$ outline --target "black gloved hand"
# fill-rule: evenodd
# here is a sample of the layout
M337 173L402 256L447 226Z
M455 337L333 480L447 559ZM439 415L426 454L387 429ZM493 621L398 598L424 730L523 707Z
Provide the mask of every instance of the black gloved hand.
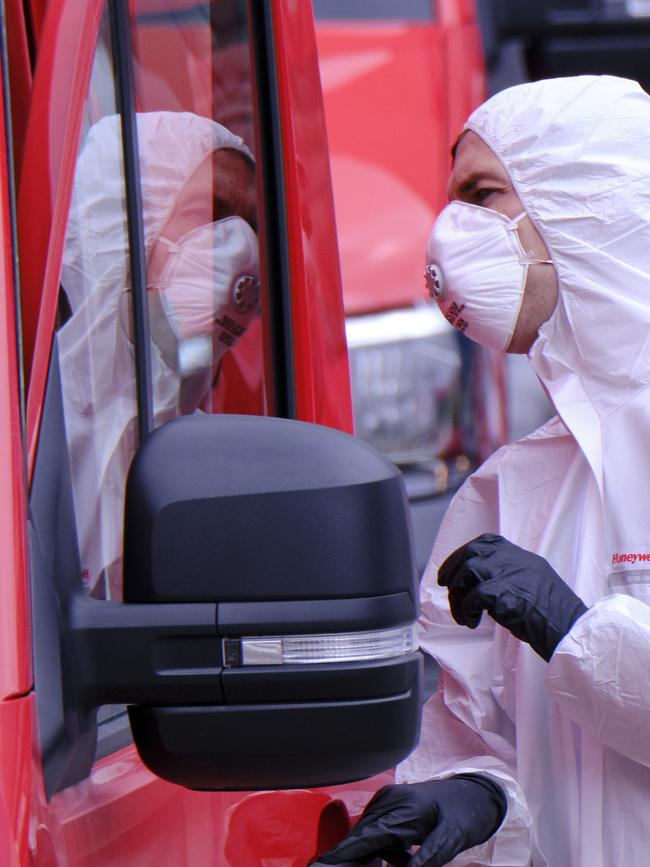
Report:
M461 774L447 779L410 784L389 785L380 789L367 805L358 823L344 839L319 859L321 864L339 864L352 862L361 865L379 857L398 867L443 867L459 853L487 840L496 830L505 816L507 802L500 787L484 776L471 774ZM418 851L412 858L407 850L414 844L421 844Z
M578 618L587 611L587 607L543 558L517 546L498 535L483 534L458 549L445 560L438 572L438 583L448 588L451 613L458 623L473 628L478 627L484 609L498 622L518 638L528 643L547 663L561 639L565 636Z

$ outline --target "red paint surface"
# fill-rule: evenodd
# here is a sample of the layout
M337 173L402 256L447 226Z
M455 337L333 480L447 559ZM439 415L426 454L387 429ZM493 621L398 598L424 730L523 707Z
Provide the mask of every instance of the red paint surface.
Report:
M479 34L473 19L472 0L440 2L439 16L430 23L359 21L320 21L316 29L329 139L346 314L358 314L408 306L426 296L422 274L427 237L436 214L446 203L446 186L450 168L450 147L471 110L484 99L485 82Z
M0 703L0 825L0 863L45 867L161 865L179 867L208 863L221 867L256 867L274 859L274 867L298 867L340 839L348 826L348 814L357 817L377 787L391 780L391 774L349 785L309 791L258 793L196 793L157 779L143 766L132 746L98 761L88 779L57 794L48 805L44 800L38 762L32 765L34 695ZM299 418L350 430L351 418L338 259L319 80L314 63L315 43L309 5L280 0L274 5L290 253L294 357ZM101 3L96 0L66 0L52 5L39 37L39 62L32 93L24 163L30 167L20 179L19 221L27 363L31 369L26 442L33 457L53 330L60 264L82 112ZM15 357L0 355L2 417L13 421L0 427L0 460L12 475L15 500L2 518L3 555L10 580L1 582L3 627L0 636L2 696L28 690L31 682L24 551L24 503ZM10 294L1 296L0 325L10 347L13 327ZM7 245L0 263L7 277ZM2 291L9 293L10 281L5 278ZM42 13L43 6L34 0L32 7Z
M443 203L446 165L445 144L447 139L445 89L442 82L441 41L439 30L429 25L378 24L374 26L318 24L318 41L331 155L346 312L352 314L406 306L423 296L422 266L425 242L436 212Z
M8 61L11 72L11 90L12 140L16 173L19 174L26 130L32 81L32 76L23 3L19 0L5 0L5 7Z
M25 14L30 18L30 27L34 43L34 47L36 51L40 45L46 11L50 0L23 0L23 5L25 9Z
M22 867L29 864L29 836L30 824L36 820L31 808L32 770L32 740L33 696L0 702L0 864L4 867Z
M191 791L157 779L141 763L132 746L96 763L90 778L54 796L50 805L50 837L56 849L60 866L91 867L131 867L135 865L163 865L167 867L193 867L198 864L209 864L215 867L263 867L273 859L273 867L304 867L307 862L339 840L349 827L348 814L356 818L377 787L391 781L389 774L357 784L324 789L275 792L204 793Z
M0 478L3 482L3 500L0 516L0 700L7 697L23 694L31 687L31 661L25 542L26 490L19 404L19 378L17 358L16 314L14 302L14 285L13 278L5 129L2 99L0 95L0 348L0 450ZM6 741L0 737L0 749L6 748Z
M274 5L274 28L283 154L291 278L292 326L297 413L299 419L321 423L347 431L352 431L352 421L338 254L333 209L325 124L316 58L316 45L310 4L279 0Z

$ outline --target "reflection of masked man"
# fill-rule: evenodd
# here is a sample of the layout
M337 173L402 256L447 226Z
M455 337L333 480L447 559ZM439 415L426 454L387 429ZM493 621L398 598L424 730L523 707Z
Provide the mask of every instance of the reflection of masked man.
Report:
M255 220L255 182L251 154L240 139L212 120L186 113L156 112L137 115L150 325L154 423L159 425L181 413L205 407L221 358L244 331L258 307L259 285L257 238L251 226ZM58 335L67 434L84 579L92 588L103 578L112 595L119 594L124 480L138 441L131 303L119 119L108 116L91 128L78 159L61 279L71 313ZM106 592L97 586L96 595Z

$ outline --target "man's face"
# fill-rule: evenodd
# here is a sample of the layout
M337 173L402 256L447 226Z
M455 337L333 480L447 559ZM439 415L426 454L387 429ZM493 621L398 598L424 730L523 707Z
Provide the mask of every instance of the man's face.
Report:
M514 218L523 212L524 208L501 162L480 137L472 131L467 131L461 137L458 144L448 188L449 200L457 200L496 211L510 218ZM554 266L546 264L536 264L529 267L521 308L512 338L506 352L527 353L537 336L538 328L551 316L557 300L557 280ZM549 259L547 248L530 218L526 217L518 225L519 238L525 251L531 251L535 258Z

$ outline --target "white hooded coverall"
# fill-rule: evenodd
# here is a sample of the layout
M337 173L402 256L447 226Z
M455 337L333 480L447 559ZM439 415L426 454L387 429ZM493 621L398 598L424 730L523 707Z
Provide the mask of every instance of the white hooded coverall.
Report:
M552 400L558 415L530 436L500 449L468 480L455 497L442 524L422 584L421 645L443 668L439 688L424 708L420 746L397 770L401 783L440 778L459 772L479 772L496 780L506 792L509 810L501 827L489 841L458 856L453 864L550 867L637 867L650 863L650 358L650 99L636 83L611 77L586 76L521 85L498 94L473 113L466 126L482 138L502 162L525 209L546 243L558 276L559 302L530 350L529 360ZM497 533L546 559L589 608L560 643L548 664L485 614L476 632L456 624L450 616L446 589L437 586L437 568L452 551L483 532Z

